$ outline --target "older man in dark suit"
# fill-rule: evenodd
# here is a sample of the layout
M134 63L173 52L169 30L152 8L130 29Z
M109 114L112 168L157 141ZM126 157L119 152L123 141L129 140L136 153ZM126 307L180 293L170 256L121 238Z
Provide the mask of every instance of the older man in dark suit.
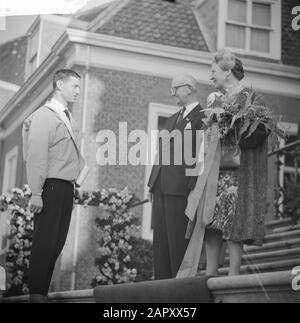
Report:
M185 211L189 194L196 184L197 176L188 174L189 169L195 167L195 165L187 165L183 157L192 154L195 158L199 150L197 146L196 133L203 127L202 118L205 117L197 98L197 81L192 77L188 75L179 75L173 79L171 90L177 104L182 109L170 117L166 122L165 129L169 132L176 132L182 135L182 140L177 141L175 137L170 140L167 145L170 153L170 163L165 163L163 153L165 150L164 140L161 139L159 145L159 161L153 167L148 184L150 193L149 195L150 199L153 204L152 210L153 214L154 243L154 261L155 279L166 279L175 277L182 261L189 241L185 237L188 221ZM185 134L189 131L193 132L189 142L184 140ZM181 163L178 163L178 159L181 159Z

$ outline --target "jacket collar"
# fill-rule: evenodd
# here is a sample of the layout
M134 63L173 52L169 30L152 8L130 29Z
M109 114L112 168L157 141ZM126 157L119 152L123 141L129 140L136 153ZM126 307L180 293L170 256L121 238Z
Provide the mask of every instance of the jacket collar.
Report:
M197 106L193 108L179 124L176 124L176 122L177 120L180 112L175 115L177 116L175 122L175 123L172 124L173 128L173 129L177 129L182 130L185 128L188 123L192 121L198 117L202 110L201 106L199 103Z

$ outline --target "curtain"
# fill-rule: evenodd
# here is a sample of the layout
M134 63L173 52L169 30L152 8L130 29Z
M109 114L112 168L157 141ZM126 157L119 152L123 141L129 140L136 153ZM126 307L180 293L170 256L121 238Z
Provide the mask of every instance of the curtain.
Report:
M268 53L270 52L270 32L265 30L257 29L251 29L251 50Z
M246 33L246 28L241 26L237 26L229 24L227 24L226 37L226 46L236 48L245 49Z
M252 17L252 23L255 25L267 27L271 27L271 5L267 4L257 3L254 2L253 4Z
M247 2L244 0L229 0L228 9L228 20L229 20L237 22L246 23L247 21Z

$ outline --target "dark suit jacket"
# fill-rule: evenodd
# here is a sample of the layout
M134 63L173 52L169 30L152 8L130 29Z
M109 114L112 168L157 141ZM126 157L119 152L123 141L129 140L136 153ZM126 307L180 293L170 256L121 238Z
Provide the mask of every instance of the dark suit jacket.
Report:
M169 118L166 123L165 130L171 132L174 130L179 130L182 135L182 144L180 148L182 149L182 161L181 165L175 165L174 156L175 144L178 149L178 142L174 139L169 140L170 156L170 165L162 165L162 159L163 143L161 138L159 142L159 164L153 166L148 184L150 193L151 191L152 193L157 180L161 181L156 184L161 185L162 193L172 195L187 196L194 187L197 180L197 176L186 176L186 171L189 167L194 169L195 165L186 165L184 161L184 151L185 147L184 138L184 132L188 131L192 131L192 143L188 146L191 146L193 157L195 157L197 149L196 146L196 130L200 130L204 127L202 121L204 114L200 105L198 105L180 122L177 125L178 116L179 118L180 111ZM184 130L189 123L191 123L191 130Z

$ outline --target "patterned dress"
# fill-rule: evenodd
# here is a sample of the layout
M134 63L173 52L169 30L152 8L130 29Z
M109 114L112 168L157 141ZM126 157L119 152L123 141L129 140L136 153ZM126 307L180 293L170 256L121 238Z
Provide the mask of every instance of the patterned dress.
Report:
M233 170L221 170L220 172L218 184L216 200L216 204L213 221L208 227L209 229L213 229L222 231L222 235L224 240L229 240L232 232L233 222L236 211L237 204L238 198L238 175L237 171Z
M222 231L223 240L230 240L235 215L237 206L238 198L238 170L220 170L218 184L216 200L216 204L212 223L207 228ZM233 103L237 98L233 96L229 98L224 99Z

